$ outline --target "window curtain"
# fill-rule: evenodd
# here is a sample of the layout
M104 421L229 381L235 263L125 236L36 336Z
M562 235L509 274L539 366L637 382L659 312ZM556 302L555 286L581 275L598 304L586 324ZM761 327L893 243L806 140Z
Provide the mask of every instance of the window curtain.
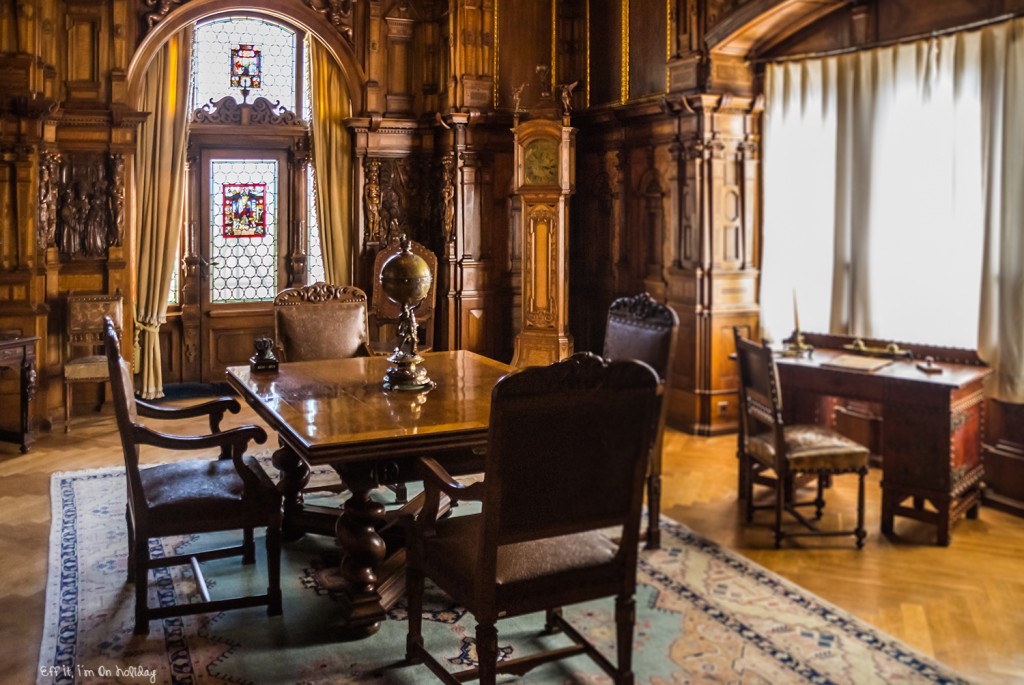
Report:
M343 122L352 112L346 84L340 68L327 48L315 40L309 40L311 80L313 169L316 187L316 208L320 230L326 280L331 283L342 285L351 283L357 236L352 228L351 175L351 138Z
M138 221L138 285L135 320L139 338L137 356L141 378L140 396L147 399L163 397L159 328L166 319L168 296L185 208L187 125L188 121L192 28L171 37L154 59L145 75L140 110L152 113L139 129L135 170L135 198Z
M992 394L1007 402L1024 403L1024 19L1016 19L1008 23L988 28L981 32L982 53L983 181L985 230L983 272L980 303L979 352L995 369Z
M975 32L796 63L772 64L767 73L765 121L765 222L762 299L766 322L788 332L792 327L789 290L797 291L802 328L909 342L924 342L972 348L976 346L983 237L981 190L981 40Z

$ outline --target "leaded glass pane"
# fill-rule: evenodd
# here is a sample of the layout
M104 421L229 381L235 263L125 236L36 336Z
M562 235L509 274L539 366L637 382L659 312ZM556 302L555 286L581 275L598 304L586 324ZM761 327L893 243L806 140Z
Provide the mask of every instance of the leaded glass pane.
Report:
M326 280L316 202L315 176L312 163L307 166L307 224L308 228L307 243L308 247L307 264L307 272L308 284Z
M168 303L171 305L175 305L179 304L178 277L179 265L178 252L176 249L175 254L174 265L171 272L171 278L168 297Z
M229 95L241 102L240 89L231 87L232 50L244 43L260 51L262 72L260 87L251 91L250 100L260 95L272 102L278 101L290 111L296 110L296 32L282 25L251 17L233 17L213 21L197 26L193 47L194 103L198 107Z
M276 257L278 164L276 160L213 159L211 163L210 269L211 303L272 301L278 289Z

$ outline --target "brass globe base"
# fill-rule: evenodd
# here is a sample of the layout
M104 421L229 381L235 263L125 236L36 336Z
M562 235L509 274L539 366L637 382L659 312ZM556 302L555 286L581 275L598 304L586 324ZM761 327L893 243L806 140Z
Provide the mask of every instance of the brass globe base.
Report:
M422 392L433 388L435 384L428 376L426 369L418 366L424 359L417 354L410 354L397 349L388 359L393 365L388 368L383 379L382 386L385 391L396 391L405 392L409 391Z

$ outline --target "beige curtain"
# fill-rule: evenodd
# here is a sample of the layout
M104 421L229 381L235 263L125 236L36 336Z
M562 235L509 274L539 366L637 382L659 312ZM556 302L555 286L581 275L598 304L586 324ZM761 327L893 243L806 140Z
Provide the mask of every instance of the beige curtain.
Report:
M352 283L354 256L357 252L357 237L352 229L351 166L351 142L350 135L343 122L351 113L351 105L346 84L341 70L327 48L315 40L309 40L311 75L313 164L316 187L316 208L320 228L326 280L331 283L342 285Z
M1024 404L1024 18L1005 23L982 31L983 172L985 238L979 334L979 352L994 369L993 394L1005 401Z
M166 319L168 297L185 209L187 122L189 100L189 78L192 29L188 29L170 39L153 61L144 77L143 97L140 109L152 114L140 128L136 155L135 194L138 222L138 292L136 306L136 328L139 333L140 395L147 399L163 397L163 389L159 343L159 327Z

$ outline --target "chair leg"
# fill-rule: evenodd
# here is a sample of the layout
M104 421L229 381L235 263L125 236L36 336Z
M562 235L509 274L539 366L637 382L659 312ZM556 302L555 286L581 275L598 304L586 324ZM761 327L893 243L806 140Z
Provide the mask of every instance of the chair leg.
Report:
M494 622L488 623L478 623L476 630L476 648L478 663L478 677L481 685L495 685L498 653L497 646L497 630Z
M132 519L130 507L126 505L125 515L128 537L127 582L132 583L135 581L136 562L137 562L135 550L135 533L134 524Z
M243 564L247 565L255 563L255 551L254 532L252 527L243 528L243 553L242 558Z
M616 599L616 605L615 609L617 632L616 640L617 648L617 674L615 679L616 685L634 685L634 675L632 671L632 664L633 642L635 619L635 598L631 595L619 595Z
M786 501L787 479L780 474L776 473L775 511L774 534L774 543L776 548L780 548L783 537L782 525L783 513Z
M544 629L544 634L554 634L562 631L555 619L562 616L562 608L559 607L546 610L545 615L546 619Z
M864 527L865 491L865 478L868 472L868 467L864 466L858 473L859 480L858 489L857 520L856 533L856 547L859 549L863 548L866 533Z
M754 508L753 499L753 463L749 456L741 453L739 462L741 490L740 495L745 501L745 518L747 523L751 523L753 519Z
M416 664L422 662L423 641L422 634L422 610L424 586L424 578L423 574L410 565L407 569L406 583L408 610L408 629L406 645L406 663Z
M148 588L149 566L148 538L136 534L135 549L135 598L136 602L135 611L135 620L134 635L145 635L149 633L148 605Z
M70 432L71 410L72 392L71 383L65 382L64 387L65 420L65 433Z
M267 526L265 542L266 546L268 581L268 607L267 612L269 616L281 615L283 611L282 604L281 577L280 569L281 553L281 530L279 526Z
M815 506L815 519L818 520L822 519L823 509L825 505L824 494L824 486L827 476L822 473L818 473L816 480L816 498L814 502Z
M646 540L646 549L651 550L655 550L660 549L660 502L661 480L660 475L651 473L648 477L647 484L648 506L648 526Z

